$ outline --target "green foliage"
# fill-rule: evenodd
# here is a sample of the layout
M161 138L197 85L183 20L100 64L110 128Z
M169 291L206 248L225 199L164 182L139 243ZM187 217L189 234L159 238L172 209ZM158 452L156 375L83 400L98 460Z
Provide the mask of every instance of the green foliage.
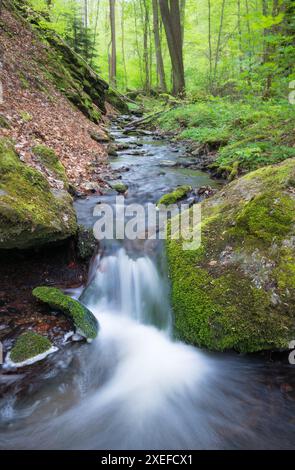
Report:
M20 363L39 355L44 353L51 349L52 343L46 338L32 331L29 331L22 334L17 340L10 353L10 359L15 363Z
M56 309L62 312L66 315L71 318L76 328L78 333L88 339L95 339L98 333L99 325L94 315L84 306L77 301L63 294L59 289L47 287L38 287L33 290L33 294L36 299L44 303L48 304L51 308Z
M250 171L263 166L273 164L295 156L294 137L295 108L287 102L265 102L261 101L251 102L240 101L234 103L228 100L213 99L207 102L201 102L180 107L163 114L156 121L163 129L176 132L180 139L188 139L208 145L209 149L217 151L216 161L211 168L216 174L233 178L233 169L236 177L241 172Z

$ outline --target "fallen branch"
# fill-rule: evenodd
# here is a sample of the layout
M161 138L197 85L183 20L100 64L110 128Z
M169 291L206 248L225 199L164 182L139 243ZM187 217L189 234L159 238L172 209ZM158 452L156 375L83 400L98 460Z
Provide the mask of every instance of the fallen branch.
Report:
M171 108L154 113L147 116L143 118L137 119L134 121L132 121L126 129L127 131L129 130L133 130L131 129L136 128L139 126L143 123L148 122L158 116L162 114L164 114L177 108L180 105L178 105Z

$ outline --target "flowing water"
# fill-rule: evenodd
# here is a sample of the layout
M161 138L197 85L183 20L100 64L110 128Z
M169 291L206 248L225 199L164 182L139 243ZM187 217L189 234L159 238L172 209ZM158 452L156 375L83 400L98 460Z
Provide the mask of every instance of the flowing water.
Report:
M14 394L0 402L0 447L8 449L197 449L294 448L295 416L294 395L288 393L287 382L294 378L294 367L286 365L266 363L258 359L229 354L211 354L173 340L173 316L169 302L169 286L161 242L125 242L108 242L91 263L88 285L72 293L93 311L100 323L100 331L97 339L90 345L71 344L47 359L24 394ZM117 168L128 165L129 169L122 178L130 186L126 204L136 201L147 204L158 199L161 194L179 184L188 183L196 187L213 182L204 173L177 170L171 163L183 158L183 149L175 149L166 143L153 140L148 136L126 138L118 129L113 128L118 142L128 141L132 146L140 144L143 155L127 155L124 150L112 165ZM93 208L102 198L93 197L76 203L79 220L87 226L93 226ZM11 373L8 379L20 385L22 377ZM114 193L102 199L115 205ZM168 158L169 162L163 174L161 163Z

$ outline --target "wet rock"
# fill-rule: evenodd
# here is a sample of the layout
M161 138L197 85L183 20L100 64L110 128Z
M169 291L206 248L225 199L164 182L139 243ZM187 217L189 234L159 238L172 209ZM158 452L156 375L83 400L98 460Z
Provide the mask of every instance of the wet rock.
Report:
M78 334L89 340L93 339L98 335L99 325L97 320L90 310L77 301L63 294L59 289L47 287L38 287L33 290L33 296L38 300L48 305L52 308L62 312L72 320Z
M82 226L79 226L78 231L76 237L76 247L78 256L81 260L86 261L90 259L96 251L98 246L98 242L94 236L93 231L94 230L88 229Z
M122 183L115 183L111 185L114 190L121 194L125 194L128 189L128 186L126 184Z
M36 356L43 355L51 350L53 346L51 342L47 338L36 333L32 331L29 331L22 334L17 340L15 344L9 354L9 361L12 361L16 366L26 361L36 358Z
M99 143L108 143L111 141L111 137L105 132L101 130L98 130L94 132L92 130L90 133L90 137L94 140Z
M107 152L109 156L113 157L117 157L118 155L118 146L115 144L109 144L107 147Z

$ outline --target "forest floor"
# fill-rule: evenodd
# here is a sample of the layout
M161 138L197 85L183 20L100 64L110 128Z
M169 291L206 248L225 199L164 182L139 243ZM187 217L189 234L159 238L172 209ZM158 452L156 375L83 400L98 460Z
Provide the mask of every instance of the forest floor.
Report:
M107 161L107 153L104 145L93 140L90 134L99 133L105 134L106 124L104 120L98 125L91 122L65 98L65 97L48 79L40 66L46 53L46 45L36 39L35 34L29 29L27 24L20 21L8 10L4 10L1 17L0 44L1 80L3 91L3 99L0 105L0 137L7 137L14 140L17 151L22 161L33 167L37 165L32 150L35 145L42 144L53 149L65 168L70 183L82 191L85 187L85 183L95 181L101 186L105 187L105 181L110 175L110 168Z

